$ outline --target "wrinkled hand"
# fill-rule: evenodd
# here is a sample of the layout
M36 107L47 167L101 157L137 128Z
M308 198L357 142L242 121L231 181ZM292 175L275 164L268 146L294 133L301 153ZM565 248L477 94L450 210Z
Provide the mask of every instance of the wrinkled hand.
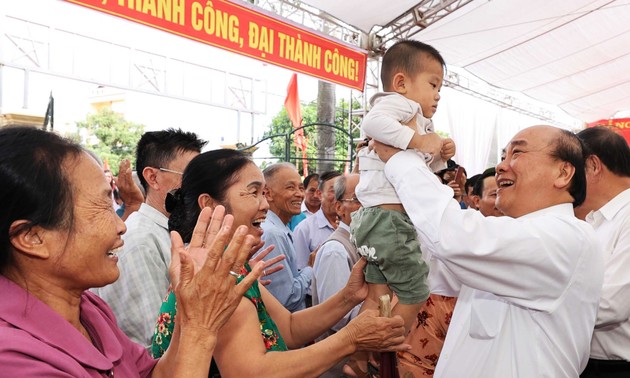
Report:
M226 215L224 206L217 206L214 211L210 208L204 208L200 213L189 244L183 250L191 257L195 274L205 262L208 255L209 247L212 243L223 225L231 227L233 219L232 215ZM172 243L171 253L172 253L171 263L169 267L169 272L172 287L176 287L180 280L181 262L179 256L179 249L175 249ZM181 240L180 234L176 233L178 240ZM173 233L171 232L171 240L173 244Z
M263 277L267 277L285 268L282 264L272 266L287 258L284 254L279 255L264 262L264 258L275 248L274 244L266 248L261 252L257 254L258 250L264 246L264 242L262 241L253 248L252 254L256 254L253 258L249 260L249 265L253 266L257 264L262 261L263 265L263 272L261 277L258 282L265 286L271 283L271 279L263 279Z
M247 226L238 227L230 240L233 219L230 214L223 217L225 210L219 205L214 212L209 208L204 208L200 215L189 247L185 248L180 235L176 232L171 232L173 259L180 261L179 279L175 287L177 299L177 319L181 327L189 327L193 329L204 329L213 333L223 326L241 301L243 295L256 281L263 269L263 263L256 264L250 273L238 284L231 272L240 273L253 247L254 240L252 236L247 235ZM197 272L196 264L191 254L192 250L196 252L205 251L207 256ZM221 226L216 229L217 223Z
M442 146L440 151L440 155L442 159L442 160L446 161L453 157L455 155L456 151L456 146L454 142L451 138L446 138L442 140Z
M403 150L401 150L374 140L370 140L370 145L374 150L381 160L386 163L393 155Z
M368 285L365 280L364 273L364 269L367 264L367 260L363 257L357 261L353 267L350 275L344 289L347 294L347 298L351 298L357 304L362 302L367 297L368 293ZM346 298L345 294L343 298Z
M120 196L126 206L132 207L136 206L139 208L144 201L144 197L139 187L137 186L132 177L132 171L129 159L124 159L120 162L119 169L119 173L116 182Z
M403 317L397 316L391 318L379 317L377 310L366 310L354 319L345 327L340 332L344 332L350 343L355 346L357 350L372 351L406 351L412 348L409 344L404 344L405 339L404 335L405 331Z

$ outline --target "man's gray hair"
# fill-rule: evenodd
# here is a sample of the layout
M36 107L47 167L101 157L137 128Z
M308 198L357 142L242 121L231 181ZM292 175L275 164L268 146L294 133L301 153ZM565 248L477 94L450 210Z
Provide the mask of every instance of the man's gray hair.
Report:
M275 163L267 167L263 170L263 174L266 181L268 181L272 180L275 175L281 170L284 168L289 168L293 170L297 171L297 168L292 163L288 162L278 162L280 163Z
M347 186L347 175L341 175L334 184L334 190L335 198L337 201L341 201L344 197Z

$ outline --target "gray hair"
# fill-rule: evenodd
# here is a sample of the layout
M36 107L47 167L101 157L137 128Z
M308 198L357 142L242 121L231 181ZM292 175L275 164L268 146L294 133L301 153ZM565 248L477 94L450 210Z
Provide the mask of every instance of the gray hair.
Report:
M297 168L292 163L288 162L280 162L271 165L267 167L263 170L263 174L266 181L268 181L272 180L275 175L281 170L284 168L289 168L297 172Z
M347 175L343 175L334 183L334 187L335 199L340 202L343 198L345 194L345 192L347 188Z

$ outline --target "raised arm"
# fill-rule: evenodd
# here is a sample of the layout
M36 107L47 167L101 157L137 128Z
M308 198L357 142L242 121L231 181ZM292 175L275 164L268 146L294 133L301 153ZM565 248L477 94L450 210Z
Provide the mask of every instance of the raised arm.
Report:
M292 377L316 377L328 370L344 358L359 350L406 350L410 347L402 343L404 330L402 318L381 318L376 316L376 311L367 311L351 321L346 327L324 340L304 348L289 351L275 352L266 350L260 332L260 325L254 306L244 299L232 318L220 333L215 356L222 374L227 376ZM261 293L267 309L278 326L280 334L289 336L285 340L288 346L300 347L295 343L302 343L327 329L348 310L350 303L356 303L356 298L347 291L319 306L293 314L289 313L261 287Z
M262 272L264 263L260 263L255 266L250 274L237 284L232 272L239 271L246 261L253 246L253 238L246 235L248 229L244 226L238 227L228 246L232 217L228 215L219 229L212 227L217 226L217 222L210 222L211 209L205 207L201 213L194 233L203 237L197 241L195 235L186 249L181 238L176 232L171 233L173 260L180 261L180 274L172 280L177 283L176 292L178 298L177 307L177 321L174 335L169 348L153 370L153 377L207 377L219 330L228 320L241 301L243 295L255 282ZM200 267L196 266L195 256L205 251L208 256ZM217 208L222 218L223 209Z
M416 228L422 241L423 248L429 250L458 281L468 286L495 294L515 303L542 310L552 310L564 292L584 249L584 243L591 243L592 230L569 216L563 217L556 212L547 214L545 220L556 219L552 224L523 219L484 217L477 211L461 210L457 202L452 199L453 191L441 183L415 153L404 151L394 155L386 164L385 173L397 192ZM570 215L572 205L564 203L564 212Z
M361 124L361 127L365 134L378 141L401 149L407 149L409 144L416 133L415 128L407 127L403 125L413 120L419 110L419 105L412 102L399 95L390 95L380 97L364 118Z

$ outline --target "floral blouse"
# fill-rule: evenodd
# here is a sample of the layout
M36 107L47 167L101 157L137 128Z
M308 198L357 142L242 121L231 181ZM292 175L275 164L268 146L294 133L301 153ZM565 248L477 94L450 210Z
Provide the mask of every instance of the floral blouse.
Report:
M175 294L170 287L169 290L161 306L159 315L156 324L152 345L152 353L155 358L161 357L167 349L170 344L176 318L176 299ZM262 299L258 285L254 284L243 296L247 298L255 305L257 310L261 333L267 351L286 351L288 349L275 323L268 313ZM241 272L241 276L237 279L237 283L241 282L247 273L251 271L250 266L247 263ZM212 374L216 367L213 361L211 369L211 376L219 375L217 370Z
M409 352L398 352L398 361L399 375L402 377L410 376L417 377L432 377L442 348L451 319L457 298L431 294L427 301L423 304L417 316L417 318L405 342L413 346Z

